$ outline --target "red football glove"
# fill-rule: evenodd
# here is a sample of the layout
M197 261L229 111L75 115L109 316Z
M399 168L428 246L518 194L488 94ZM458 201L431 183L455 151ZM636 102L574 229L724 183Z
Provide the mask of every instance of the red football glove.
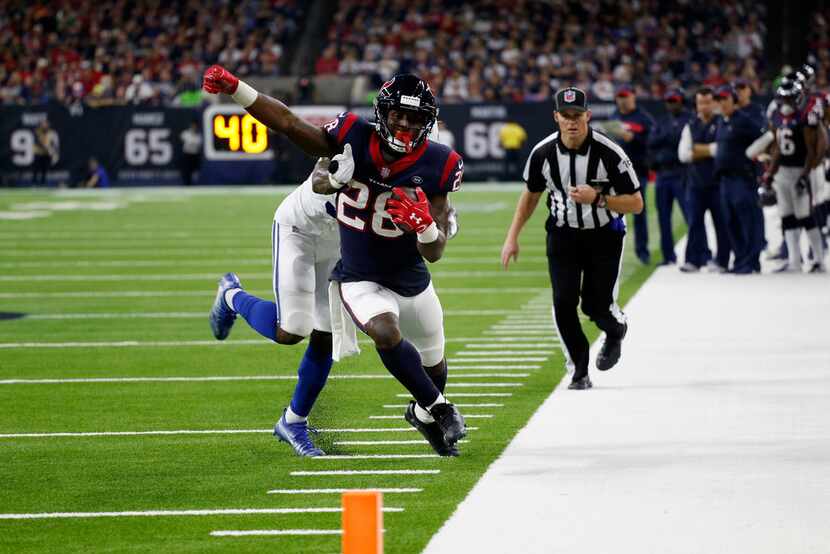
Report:
M393 190L397 198L393 197L389 199L386 210L390 215L394 223L405 229L410 229L418 233L422 233L433 223L433 219L430 213L430 204L423 190L419 186L415 190L417 200L413 201L401 187L395 187Z
M233 95L236 91L239 83L239 79L226 69L218 65L213 65L205 71L203 79L203 87L206 92L213 94L223 93L229 95Z

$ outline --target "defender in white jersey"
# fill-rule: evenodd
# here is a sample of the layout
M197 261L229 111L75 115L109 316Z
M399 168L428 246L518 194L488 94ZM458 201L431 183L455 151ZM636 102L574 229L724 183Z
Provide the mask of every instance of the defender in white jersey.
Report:
M258 333L279 344L295 344L308 337L308 346L298 369L298 380L290 403L275 426L274 434L279 440L289 443L300 456L319 456L325 453L310 440L307 418L319 394L325 385L332 363L332 328L329 308L328 279L339 257L339 236L329 197L313 192L314 183L329 182L329 158L320 158L308 178L285 198L276 210L272 226L272 252L274 301L260 299L244 291L236 274L228 273L220 279L218 292L209 318L214 335L219 341L227 338L238 313ZM337 172L340 179L350 180L353 167L350 151L337 156L341 170Z

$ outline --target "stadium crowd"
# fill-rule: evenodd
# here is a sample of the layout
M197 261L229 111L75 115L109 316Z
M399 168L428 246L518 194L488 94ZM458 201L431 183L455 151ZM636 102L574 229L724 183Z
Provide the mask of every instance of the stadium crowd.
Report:
M661 98L665 89L701 84L716 86L741 78L748 80L756 90L762 90L764 27L763 5L743 0L722 5L711 2L627 2L594 1L575 3L522 0L508 4L495 0L485 0L474 3L459 1L343 0L329 28L329 45L317 62L316 73L367 74L375 76L378 84L397 71L412 71L427 78L444 102L477 101L531 101L548 97L549 92L570 84L587 90L595 99L611 101L616 85L634 85L639 97Z
M653 0L631 3L594 0L578 3L523 0L508 4L494 0L467 2L459 0L341 0L331 20L327 40L312 70L319 75L370 75L376 86L396 72L414 71L430 81L442 102L481 101L531 101L549 98L549 92L567 84L585 88L594 100L611 101L617 85L631 84L640 98L658 98L673 87L718 86L742 77L760 94L771 90L764 76L765 6L745 0L730 2L660 2ZM0 104L42 103L52 100L70 104L82 98L90 104L123 103L192 105L201 102L197 77L212 63L224 64L240 75L279 76L286 48L297 41L308 5L292 0L213 2L210 9L192 0L164 2L118 0L99 3L83 0L76 2L10 2L0 15ZM830 54L824 17L821 13L812 42L819 45L817 87L827 85Z
M295 37L303 12L303 3L292 0L272 0L268 2L212 3L214 9L206 9L205 3L194 0L176 0L162 3L149 0L98 2L83 0L75 2L5 2L0 15L0 104L39 104L54 101L71 104L81 99L90 104L124 103L193 105L201 102L200 81L204 68L215 62L233 66L239 75L279 74L284 46Z

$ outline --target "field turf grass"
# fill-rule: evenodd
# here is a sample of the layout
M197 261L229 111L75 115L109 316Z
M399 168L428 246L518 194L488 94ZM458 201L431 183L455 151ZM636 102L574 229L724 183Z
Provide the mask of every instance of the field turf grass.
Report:
M0 217L27 212L46 212L45 217L0 222L0 552L230 552L337 553L341 542L337 535L220 537L210 535L217 530L339 529L341 515L336 512L30 518L12 520L8 514L307 508L339 508L340 494L267 494L273 489L416 488L421 492L385 494L384 506L404 510L384 513L387 553L418 553L563 376L563 362L550 321L550 290L544 257L543 204L523 234L519 263L504 273L499 266L500 249L520 189L513 186L468 187L453 197L461 218L461 231L432 272L444 308L450 375L447 397L459 404L486 405L460 408L464 414L493 416L466 420L471 429L460 458L346 459L301 459L268 432L291 397L294 373L306 345L284 347L265 342L240 319L226 343L213 342L206 318L219 274L234 269L248 290L270 298L270 229L273 210L288 189L147 190L92 192L4 191L0 199ZM310 421L323 430L316 441L328 454L431 454L427 444L340 444L353 441L414 441L421 438L403 421L404 389L387 375L371 345L362 342L363 354L336 365ZM13 380L150 377L223 377L284 375L286 380L249 380L19 383ZM621 294L623 304L654 270L635 260L629 232ZM9 436L24 434L156 431L251 430L245 433L73 436ZM440 470L429 474L381 475L290 475L297 470ZM490 349L495 352L531 349L526 343L542 343L529 353L474 357L500 343L499 338L522 342L522 346ZM657 228L652 204L650 228L656 261ZM343 430L382 428L407 429L381 432ZM585 324L592 341L599 335L592 324ZM472 397L458 393L509 395Z

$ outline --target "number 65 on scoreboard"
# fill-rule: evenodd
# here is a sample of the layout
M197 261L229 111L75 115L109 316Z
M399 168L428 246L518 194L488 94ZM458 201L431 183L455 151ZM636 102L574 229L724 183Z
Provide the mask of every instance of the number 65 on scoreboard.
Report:
M258 121L241 107L233 104L209 106L203 113L204 154L207 160L267 160L273 158L273 150L269 148L271 139L266 126Z

